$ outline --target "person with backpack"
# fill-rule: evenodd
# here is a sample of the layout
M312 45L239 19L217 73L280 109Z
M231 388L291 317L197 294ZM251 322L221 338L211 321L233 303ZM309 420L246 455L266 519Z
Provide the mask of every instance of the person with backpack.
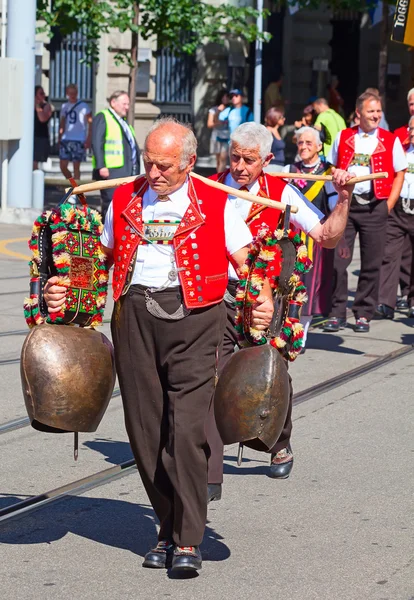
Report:
M230 135L236 130L238 126L246 122L254 121L254 116L252 110L248 106L243 103L243 92L238 88L230 90L229 94L231 105L221 111L218 117L219 121L227 122Z
M346 128L346 123L342 116L333 109L329 107L327 100L323 98L319 98L312 103L317 116L314 125L317 130L321 131L321 138L323 142L323 153L326 158L338 133Z
M69 84L66 88L66 94L69 101L62 105L60 116L59 137L59 148L60 168L63 175L68 179L72 177L72 173L68 168L69 162L73 162L73 177L78 180L80 179L80 163L86 159L86 149L90 148L92 131L91 127L92 123L92 114L88 105L83 101L78 99L78 89L76 84Z

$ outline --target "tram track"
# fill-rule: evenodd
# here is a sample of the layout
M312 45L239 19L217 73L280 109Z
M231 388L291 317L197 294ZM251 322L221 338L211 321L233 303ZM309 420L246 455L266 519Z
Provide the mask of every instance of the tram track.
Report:
M25 516L50 504L72 496L76 496L100 486L108 484L120 478L135 472L136 468L135 461L131 459L104 470L41 494L23 500L0 510L0 526L14 519ZM347 371L337 376L295 394L293 398L293 406L299 405L330 391L383 366L411 354L414 350L414 345L407 345L377 358L364 365Z

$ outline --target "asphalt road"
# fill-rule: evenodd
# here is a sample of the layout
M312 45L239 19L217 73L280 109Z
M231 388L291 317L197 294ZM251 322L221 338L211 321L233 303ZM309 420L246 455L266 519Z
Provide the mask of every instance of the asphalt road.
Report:
M225 476L222 501L210 504L206 534L202 547L204 562L199 576L189 579L173 579L167 572L141 569L142 557L156 538L156 522L137 473L43 509L0 527L0 596L14 600L48 599L55 600L144 600L158 598L217 600L414 600L413 485L414 477L413 395L414 353L294 408L293 439L295 463L291 478L282 482L267 478L268 455L246 450L241 468L236 467L236 446L226 447ZM0 508L24 498L91 474L130 457L119 398L114 398L96 434L81 434L79 462L73 463L71 436L42 434L27 427L1 436ZM23 299L27 289L28 227L0 225L0 368L1 383L0 424L25 415L18 364L1 364L1 360L17 359L24 338ZM414 342L413 322L400 313L396 322L373 322L370 334L356 334L350 327L337 335L315 330L310 334L307 352L291 368L295 392L309 387ZM353 284L359 263L355 260L351 268Z

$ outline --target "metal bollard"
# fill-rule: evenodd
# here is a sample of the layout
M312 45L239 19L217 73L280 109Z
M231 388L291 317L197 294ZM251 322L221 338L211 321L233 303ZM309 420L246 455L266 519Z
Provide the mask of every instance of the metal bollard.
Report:
M44 208L44 171L40 170L33 170L33 185L32 204L32 208L36 209L42 212Z

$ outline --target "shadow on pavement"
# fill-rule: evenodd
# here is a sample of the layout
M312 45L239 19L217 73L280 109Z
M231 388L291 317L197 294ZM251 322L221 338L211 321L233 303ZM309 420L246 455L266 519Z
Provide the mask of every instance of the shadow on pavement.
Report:
M154 512L149 505L135 504L121 500L72 496L52 506L39 510L35 514L20 518L2 526L0 533L0 543L19 545L49 543L62 539L69 533L109 546L129 551L143 557L156 542L157 534ZM222 541L223 537L207 525L201 549L205 560L220 561L227 559L230 555L230 550ZM126 491L119 494L130 494ZM18 502L17 496L13 501Z
M345 341L343 337L334 333L315 333L309 332L306 345L307 349L315 349L355 355L361 355L366 354L362 351L342 346Z
M129 443L127 442L112 440L104 438L97 438L94 440L90 440L83 443L83 446L100 453L105 457L105 462L112 464L118 464L129 460L133 458L132 450Z

